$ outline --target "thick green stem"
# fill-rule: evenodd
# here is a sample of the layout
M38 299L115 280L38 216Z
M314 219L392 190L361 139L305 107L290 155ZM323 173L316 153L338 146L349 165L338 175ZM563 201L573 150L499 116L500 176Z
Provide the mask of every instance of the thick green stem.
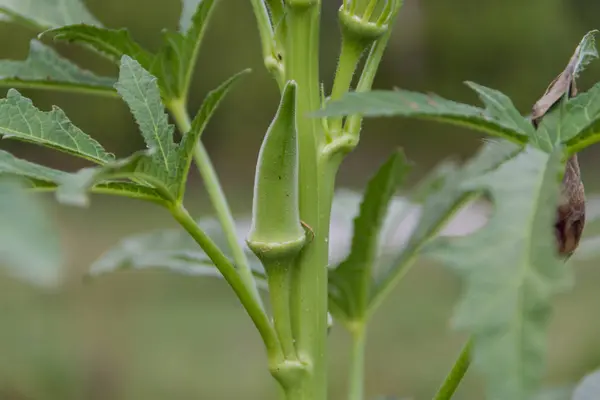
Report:
M235 262L241 278L252 294L259 305L263 308L262 301L259 294L255 279L250 269L248 260L245 253L238 240L234 221L227 201L209 156L203 144L200 141L196 146L194 153L194 160L203 179L207 191L218 218L225 234ZM188 132L191 127L191 122L184 102L173 102L168 106L179 129L182 133Z
M365 358L366 336L366 326L364 322L360 322L352 325L352 329L350 331L352 337L351 356L349 380L349 387L348 400L363 400L364 396L364 374Z
M293 335L291 326L290 303L290 295L291 267L290 263L286 260L278 265L272 265L267 274L274 323L277 334L281 343L285 358L289 360L296 360L297 358Z
M248 286L245 283L236 269L207 234L201 230L197 224L182 205L173 205L170 209L173 216L181 225L195 240L215 265L232 288L238 297L257 328L265 344L269 358L270 364L277 364L282 362L282 357L280 344L266 313L258 302Z
M307 366L307 372L300 383L296 399L313 400L325 400L327 396L327 279L329 222L335 177L339 162L330 159L324 160L318 156L324 140L321 124L318 119L309 117L309 113L313 112L320 108L319 65L319 40L320 6L319 1L301 0L287 0L286 24L287 34L285 65L286 79L297 81L297 103L296 116L299 144L300 166L300 216L314 234L313 240L306 245L299 257L292 273L292 297L291 301L292 327L299 359Z
M462 349L459 356L444 382L432 400L447 400L451 399L470 366L472 342L470 339Z

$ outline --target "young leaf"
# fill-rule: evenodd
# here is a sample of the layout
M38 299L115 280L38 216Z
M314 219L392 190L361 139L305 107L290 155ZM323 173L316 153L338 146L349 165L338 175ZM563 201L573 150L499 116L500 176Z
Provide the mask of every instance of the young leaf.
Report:
M153 59L153 55L141 47L131 36L127 29L110 29L97 26L82 24L63 26L43 32L40 36L49 35L53 35L54 40L61 40L69 42L82 44L90 48L114 62L119 63L123 55L127 55L135 59L146 69L150 69Z
M379 242L379 234L387 212L389 204L396 191L403 182L410 168L403 153L397 151L383 164L376 174L370 181L365 192L358 216L354 219L354 231L350 253L346 259L329 274L330 298L345 314L348 319L363 319L368 303L372 281L371 271L376 258Z
M528 139L526 133L514 130L514 124L493 117L480 108L448 100L436 95L429 95L403 90L388 91L375 90L368 92L349 92L336 101L329 102L323 110L316 111L313 115L318 117L333 116L344 116L358 114L366 117L387 116L403 116L445 122L466 127L493 135L506 138L516 143L526 143Z
M101 26L101 24L89 11L84 4L82 0L0 0L0 17L3 14L9 19L17 22L26 23L37 29L44 29L80 23Z
M528 400L537 390L544 368L545 340L551 309L551 296L567 287L570 282L568 272L564 264L557 256L553 227L559 198L559 176L562 152L558 150L551 155L529 146L526 150L488 174L464 182L462 186L465 190L484 190L492 196L495 207L494 212L486 226L477 232L466 237L437 239L426 251L429 255L455 269L465 280L464 294L455 314L454 322L457 327L469 331L474 339L474 363L486 374L488 399Z
M6 98L0 100L0 136L30 142L62 151L81 157L100 164L113 160L115 156L106 152L100 144L82 131L71 122L62 110L54 106L51 112L43 112L34 106L30 99L24 97L16 90L10 89Z
M513 130L529 137L535 136L535 130L528 119L522 116L514 106L509 97L499 91L468 81L466 84L476 92L486 107L486 111L489 115L498 120Z
M176 182L176 177L178 165L178 157L177 146L173 139L174 126L170 124L162 102L156 78L147 71L136 61L130 57L125 55L122 59L120 70L119 80L116 86L117 90L129 106L140 128L142 134L149 149L155 149L152 163L145 162L143 172L148 175L155 177L171 190L176 190L173 186Z
M195 147L199 140L202 133L222 100L237 81L244 75L250 72L249 68L234 75L215 89L208 93L193 121L190 131L185 133L179 146L179 158L178 178L179 183L178 195L180 199L184 194L185 186Z
M44 209L37 199L28 194L23 184L13 179L4 178L0 175L0 235L0 266L7 269L9 274L34 284L45 287L52 287L59 283L61 276L61 269L64 263L59 238Z
M472 191L461 186L463 182L473 179L496 169L500 165L520 152L523 148L509 141L487 141L478 154L459 170L450 169L441 182L441 186L427 197L421 211L418 223L405 246L391 262L378 268L376 280L376 287L372 297L371 312L381 302L402 276L425 244L436 236L450 219L472 196Z
M154 61L151 71L154 75L160 78L161 87L166 98L175 99L185 99L190 84L197 54L214 7L216 0L185 0L184 8L180 22L180 32L165 31L163 37L163 45ZM197 5L196 10L190 22L187 15L193 5Z
M96 277L106 274L131 269L141 270L146 269L162 269L181 274L197 276L209 276L222 277L209 258L186 231L179 229L171 229L167 230L159 230L131 236L124 239L114 247L106 252L92 264L89 273L90 277ZM217 220L212 219L204 219L197 222L200 226L215 242L220 248L227 248L227 240ZM250 266L261 287L266 289L266 278L261 264L251 252L245 249L250 262Z
M87 70L82 69L67 59L59 55L56 51L37 40L33 39L30 43L29 57L24 61L0 60L0 84L16 86L24 86L40 88L78 90L92 92L107 92L116 94L113 86L116 80L110 77L100 77Z

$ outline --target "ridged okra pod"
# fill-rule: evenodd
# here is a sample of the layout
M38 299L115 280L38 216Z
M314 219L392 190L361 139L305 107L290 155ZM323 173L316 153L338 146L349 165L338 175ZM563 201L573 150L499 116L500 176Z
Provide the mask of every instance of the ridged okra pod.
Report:
M300 220L298 193L299 158L298 153L298 142L295 118L296 86L295 81L288 81L284 88L278 110L265 136L259 153L255 178L252 223L246 243L261 261L267 275L276 331L280 339L286 359L295 361L296 355L291 327L289 298L291 269L306 240L306 235Z

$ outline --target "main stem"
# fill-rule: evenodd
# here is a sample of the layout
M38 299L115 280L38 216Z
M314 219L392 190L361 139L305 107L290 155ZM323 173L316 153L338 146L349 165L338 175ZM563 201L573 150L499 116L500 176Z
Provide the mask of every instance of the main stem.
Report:
M336 172L339 164L329 159L323 159L319 156L324 137L319 120L308 115L320 108L319 77L319 39L320 3L316 1L288 0L286 17L287 35L285 62L286 79L295 81L297 85L296 119L299 143L300 169L300 216L314 234L313 240L303 249L292 272L291 295L292 328L300 361L306 365L307 373L302 375L297 390L287 393L288 399L301 400L325 400L327 396L327 282L328 246L330 211Z
M453 367L447 376L444 382L433 399L434 400L447 400L451 399L470 366L472 341L470 339L462 349L460 354Z

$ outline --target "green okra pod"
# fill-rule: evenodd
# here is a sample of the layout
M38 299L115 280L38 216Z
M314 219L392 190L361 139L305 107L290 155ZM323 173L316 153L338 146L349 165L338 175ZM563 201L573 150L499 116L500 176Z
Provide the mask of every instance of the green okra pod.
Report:
M283 90L278 110L265 136L259 153L255 178L252 223L247 240L248 246L262 262L267 276L276 332L279 337L286 360L296 360L297 358L291 326L290 305L290 295L291 271L296 258L306 241L306 235L300 219L298 193L299 166L297 130L295 121L296 85L295 81L288 81ZM287 381L286 377L279 376L281 382Z
M259 154L255 178L253 205L252 225L247 240L248 246L264 263L269 264L269 259L275 259L295 257L305 243L305 232L300 221L298 195L298 149L295 114L296 82L288 81L284 88L278 110L264 138Z

